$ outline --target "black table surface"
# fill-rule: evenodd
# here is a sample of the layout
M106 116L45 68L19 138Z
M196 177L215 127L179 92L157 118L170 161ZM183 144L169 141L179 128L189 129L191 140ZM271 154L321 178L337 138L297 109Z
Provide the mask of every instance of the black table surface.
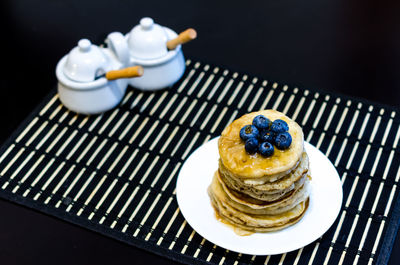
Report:
M101 44L109 32L115 31L128 32L143 16L150 16L158 23L179 32L191 26L198 31L198 39L184 46L185 56L292 86L325 90L363 98L398 107L400 102L400 1L321 0L299 1L290 0L274 1L138 1L116 0L112 1L96 0L3 0L0 4L0 17L2 28L1 48L3 69L0 78L2 104L0 104L0 143L4 142L21 122L56 84L55 67L58 60L72 48L80 38L89 38L94 44ZM0 264L177 264L172 261L32 210L0 199ZM400 264L400 239L398 234L389 264Z

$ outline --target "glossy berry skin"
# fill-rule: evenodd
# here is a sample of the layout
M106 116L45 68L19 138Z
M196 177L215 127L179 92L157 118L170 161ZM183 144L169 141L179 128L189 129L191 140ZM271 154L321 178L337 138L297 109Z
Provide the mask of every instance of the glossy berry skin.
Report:
M258 142L257 138L250 138L246 140L245 145L245 149L247 153L252 154L256 153L258 149L259 142Z
M259 131L255 126L251 125L245 125L240 131L240 138L244 141L245 141L251 138L257 138L259 135Z
M265 157L269 157L273 155L274 151L274 146L269 142L264 142L259 145L259 149L258 150L261 155Z
M271 123L271 121L269 119L262 115L257 115L253 120L252 124L260 131L269 130Z
M279 133L287 132L289 129L288 124L284 121L280 119L276 119L278 120L273 121L271 125L271 131L272 131L278 134Z
M275 142L275 138L276 134L274 132L270 131L265 131L260 134L260 141L263 142L268 142L272 144L276 143Z
M292 139L291 135L287 132L282 132L284 133L279 133L275 138L275 144L278 149L283 150L289 148L291 144L292 140Z

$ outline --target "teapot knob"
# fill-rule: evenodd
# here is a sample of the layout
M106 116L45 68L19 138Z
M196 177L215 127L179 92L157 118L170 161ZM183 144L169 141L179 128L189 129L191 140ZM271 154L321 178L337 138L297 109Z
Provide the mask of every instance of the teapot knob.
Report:
M90 50L91 44L90 40L86 39L81 39L78 43L79 50L82 52L88 52Z
M144 30L150 30L152 27L154 23L153 19L149 17L144 17L146 18L142 18L140 21L141 28Z

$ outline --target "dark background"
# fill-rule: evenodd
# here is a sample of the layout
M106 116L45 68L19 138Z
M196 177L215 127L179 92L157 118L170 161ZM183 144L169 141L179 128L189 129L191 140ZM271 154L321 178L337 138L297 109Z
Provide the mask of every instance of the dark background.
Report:
M2 103L0 107L0 144L6 139L18 125L56 84L55 67L58 60L72 49L80 38L88 38L96 44L101 44L109 32L115 31L127 32L145 16L150 16L158 23L179 32L191 26L198 31L198 39L184 46L185 56L292 86L319 89L355 96L398 107L400 102L400 1L317 0L302 1L286 0L248 1L143 1L121 0L108 1L98 0L2 0L0 4L2 67L0 82ZM0 200L0 264L175 264L168 260L34 211ZM398 238L389 264L400 264L400 244Z

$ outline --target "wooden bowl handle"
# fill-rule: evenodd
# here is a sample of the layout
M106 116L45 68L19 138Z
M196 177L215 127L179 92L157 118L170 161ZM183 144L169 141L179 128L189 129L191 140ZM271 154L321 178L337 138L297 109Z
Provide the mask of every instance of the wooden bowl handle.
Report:
M142 76L144 71L142 66L131 66L133 67L122 68L124 69L108 71L106 74L107 81L108 80L113 80L123 78L129 78L138 77Z
M194 29L190 28L182 32L175 38L167 42L167 47L170 51L171 50L175 49L178 45L183 44L192 40L196 38L197 37L197 33Z

